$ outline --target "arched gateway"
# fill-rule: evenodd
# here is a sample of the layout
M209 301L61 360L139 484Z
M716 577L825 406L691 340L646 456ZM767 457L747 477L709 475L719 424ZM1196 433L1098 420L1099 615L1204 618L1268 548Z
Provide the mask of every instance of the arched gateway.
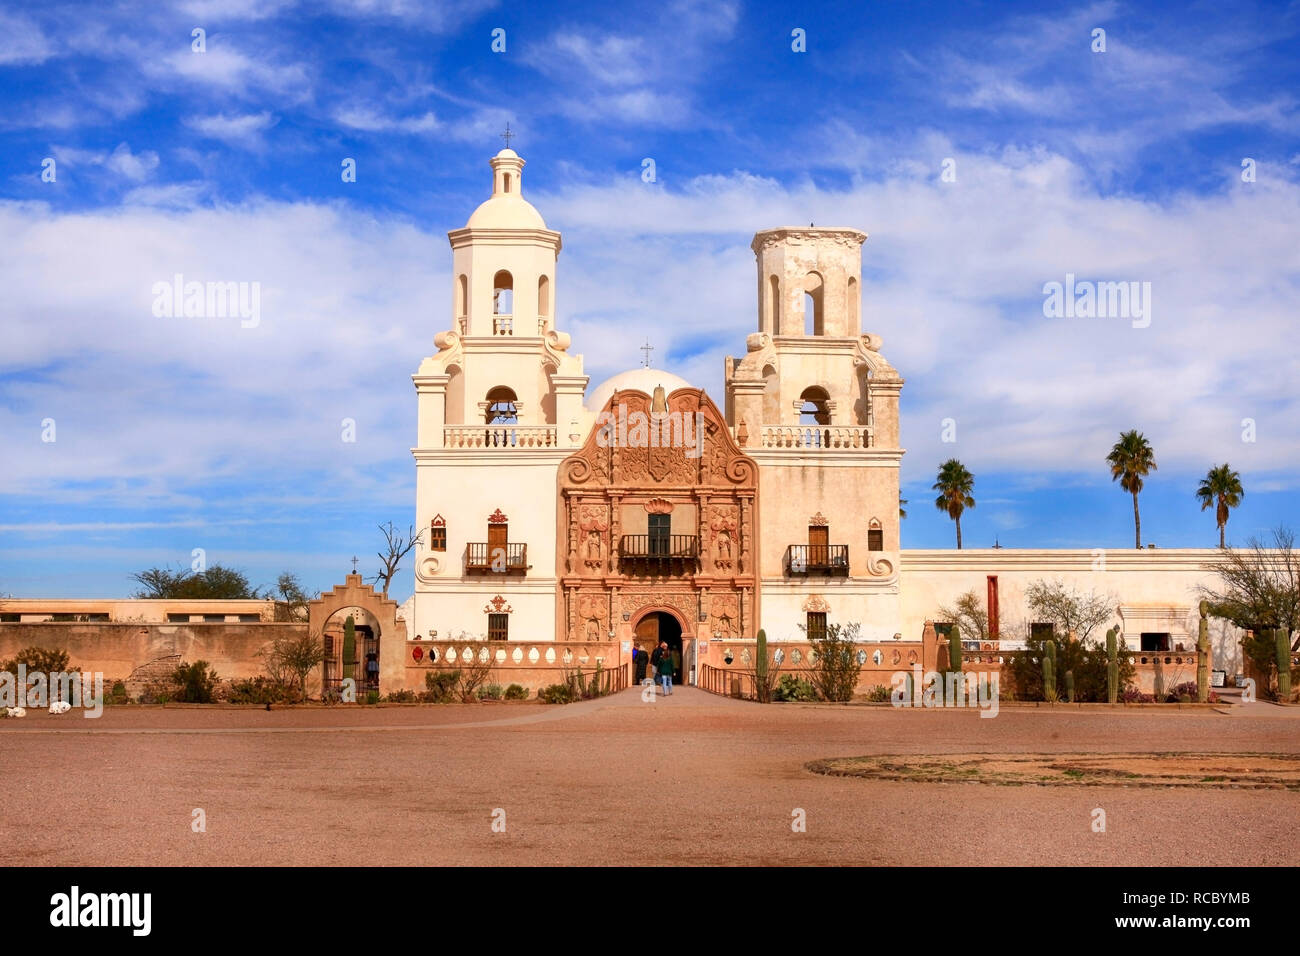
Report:
M325 646L325 658L320 677L322 692L336 690L345 677L353 676L359 695L367 690L388 691L404 686L405 632L397 623L397 603L376 593L373 587L364 583L361 574L347 574L343 586L336 586L308 604L310 633L320 638ZM352 660L345 659L343 637L345 622L348 616L353 617L356 631ZM372 658L378 666L377 671L367 665Z

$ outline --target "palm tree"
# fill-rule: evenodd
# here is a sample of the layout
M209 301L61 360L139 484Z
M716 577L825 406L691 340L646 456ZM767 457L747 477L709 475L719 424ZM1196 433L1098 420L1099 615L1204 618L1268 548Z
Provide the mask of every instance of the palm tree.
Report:
M1122 433L1106 459L1111 467L1112 480L1120 479L1121 487L1132 494L1135 524L1135 547L1141 549L1138 495L1143 486L1143 477L1157 469L1153 450L1146 438L1135 429Z
M904 506L908 505L908 500L899 496L899 515L900 519L907 519L907 512Z
M932 489L940 492L935 501L936 508L947 513L956 523L956 541L958 550L962 547L960 517L965 508L974 508L976 503L971 494L973 490L974 478L961 462L956 459L950 459L941 466Z
M1225 527L1229 517L1230 509L1239 506L1244 493L1238 472L1231 470L1228 462L1220 466L1211 468L1197 490L1195 495L1201 500L1201 511L1207 510L1212 504L1216 504L1216 520L1220 538L1219 546L1222 550L1225 546Z

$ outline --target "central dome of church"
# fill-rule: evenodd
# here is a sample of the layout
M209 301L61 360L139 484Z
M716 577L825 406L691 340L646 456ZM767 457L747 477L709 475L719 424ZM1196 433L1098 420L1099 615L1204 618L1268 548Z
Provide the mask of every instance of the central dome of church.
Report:
M590 390L586 402L586 407L593 412L602 410L615 391L637 390L653 396L655 386L664 386L665 397L680 388L694 388L690 383L678 376L662 369L647 367L638 367L612 376Z

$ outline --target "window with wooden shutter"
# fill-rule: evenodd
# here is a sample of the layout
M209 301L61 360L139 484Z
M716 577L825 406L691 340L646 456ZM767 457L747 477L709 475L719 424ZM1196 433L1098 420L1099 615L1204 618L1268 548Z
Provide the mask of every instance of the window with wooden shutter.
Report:
M490 613L488 616L488 634L489 640L499 640L503 641L508 639L508 625L509 615L502 613Z

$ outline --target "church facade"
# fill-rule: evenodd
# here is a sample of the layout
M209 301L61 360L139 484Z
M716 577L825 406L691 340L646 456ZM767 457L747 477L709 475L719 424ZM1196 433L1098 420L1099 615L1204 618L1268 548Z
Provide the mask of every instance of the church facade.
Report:
M996 603L1000 578L1003 618L1031 579L1058 576L1113 594L1127 645L1171 650L1195 633L1196 586L1211 579L1212 551L1129 552L1097 577L1096 553L1024 551L901 551L899 512L899 398L904 380L881 353L882 340L861 327L861 259L865 233L849 228L773 228L755 235L756 322L740 356L726 358L722 401L663 369L638 367L592 387L569 335L556 325L557 265L562 239L523 196L524 160L507 148L492 158L492 192L462 228L449 233L453 263L449 321L413 377L418 404L416 525L425 531L416 553L414 599L405 627L412 642L605 643L626 649L666 640L690 660L710 644L752 640L761 626L772 641L801 641L831 623L858 624L858 639L875 649L917 647L938 606L973 588ZM1232 669L1238 633L1216 621L1216 664Z
M863 639L886 640L900 634L898 508L898 400L903 381L880 352L880 338L862 332L859 311L863 233L850 229L773 229L755 236L759 299L757 327L740 358L727 358L722 403L670 373L642 366L592 388L568 334L555 326L556 261L562 242L522 194L523 160L509 149L492 158L493 192L462 228L449 234L453 252L452 320L414 377L418 398L417 513L425 534L417 556L412 633L428 639L495 638L530 640L698 640L751 637L763 626L775 637L796 637L825 625L832 601L840 618L861 622Z

